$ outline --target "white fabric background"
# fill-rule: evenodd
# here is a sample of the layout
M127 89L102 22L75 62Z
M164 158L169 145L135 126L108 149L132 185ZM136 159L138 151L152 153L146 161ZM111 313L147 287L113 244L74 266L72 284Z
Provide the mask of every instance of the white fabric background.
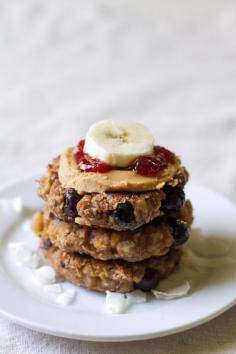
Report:
M144 123L152 129L158 143L163 144L179 153L191 173L192 180L204 184L221 192L236 201L236 35L236 2L228 0L180 0L176 1L138 0L69 0L0 0L0 180L1 184L43 171L47 162L69 145L75 144L93 121L106 118L120 118L133 119ZM156 340L122 344L101 344L67 340L36 333L0 318L0 354L55 353L115 353L177 353L236 353L236 307L225 314L205 325L178 335Z

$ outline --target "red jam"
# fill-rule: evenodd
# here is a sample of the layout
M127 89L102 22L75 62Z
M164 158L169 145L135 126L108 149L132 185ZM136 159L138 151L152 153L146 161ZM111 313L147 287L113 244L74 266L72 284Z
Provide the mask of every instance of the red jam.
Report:
M146 155L137 157L130 165L125 168L117 168L109 165L99 159L93 158L84 152L84 146L85 140L81 140L77 146L77 150L74 155L76 161L81 171L88 172L95 172L104 173L113 170L118 169L135 171L139 174L144 176L153 177L157 176L159 172L168 166L168 164L174 161L174 154L170 151L160 146L155 146L153 155Z
M98 159L93 158L87 154L83 152L85 141L86 140L82 140L78 143L77 148L77 150L74 155L76 161L81 171L88 172L95 172L104 173L109 171L113 169L113 167L105 163Z

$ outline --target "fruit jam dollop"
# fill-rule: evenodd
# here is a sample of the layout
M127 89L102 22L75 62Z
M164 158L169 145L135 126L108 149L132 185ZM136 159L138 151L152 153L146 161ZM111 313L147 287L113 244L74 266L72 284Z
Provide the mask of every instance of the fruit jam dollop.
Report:
M134 171L142 176L153 177L157 176L164 168L168 167L168 164L174 162L175 155L170 151L160 146L154 146L153 155L148 155L138 156L130 165L124 168L119 168L108 164L98 159L92 157L84 152L84 148L85 140L81 140L77 145L77 149L74 154L75 160L80 170L84 172L90 172L105 173L110 171L119 169L120 170Z

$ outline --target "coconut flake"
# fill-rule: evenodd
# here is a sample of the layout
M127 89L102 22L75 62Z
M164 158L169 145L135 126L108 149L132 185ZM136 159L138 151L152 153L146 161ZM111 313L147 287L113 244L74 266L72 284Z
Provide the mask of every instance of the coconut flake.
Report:
M76 291L73 289L67 289L59 295L58 295L56 299L56 303L62 305L67 305L73 303L75 299L76 295Z
M42 266L34 272L33 276L34 278L39 284L44 285L55 283L56 279L56 273L54 269L52 267L48 266Z
M127 309L129 305L126 296L125 298L125 294L107 291L106 294L106 307L107 311L112 313L115 314L124 313Z
M157 299L162 300L170 300L186 296L190 290L190 284L187 280L185 283L174 288L168 290L168 291L152 290L152 292Z
M146 302L146 293L144 293L138 290L135 291L130 293L125 294L107 291L106 294L106 308L108 312L115 314L120 314L126 312L127 309L133 304L142 303Z
M41 258L39 254L35 251L27 244L23 242L13 242L8 244L8 247L14 251L15 256L18 263L19 264L26 267L35 269L38 268L41 263Z

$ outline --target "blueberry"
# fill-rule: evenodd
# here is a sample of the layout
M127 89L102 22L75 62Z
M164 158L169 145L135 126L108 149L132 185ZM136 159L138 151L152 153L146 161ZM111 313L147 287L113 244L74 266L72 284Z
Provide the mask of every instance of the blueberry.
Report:
M52 245L51 241L48 237L47 239L44 239L43 242L43 248L46 250L48 250Z
M62 261L60 261L60 266L63 268L65 268L65 263Z
M147 292L151 290L151 289L155 289L158 284L160 280L160 274L158 270L151 268L146 268L145 271L143 279L138 283L134 283L134 288L137 289Z
M49 212L49 218L52 220L56 218L55 214L51 212Z
M173 236L175 245L180 245L184 243L188 240L189 236L189 225L185 222L179 219L170 218L167 220L169 224L173 229Z
M123 203L119 203L116 208L113 212L113 217L117 223L123 227L123 228L127 229L132 226L135 222L134 208L132 204L129 202L127 201Z
M162 206L162 210L165 211L177 211L183 206L185 199L185 194L182 188L181 187L177 187L173 188L173 187L166 186L164 189L164 191L166 195L166 199L163 201Z
M64 214L67 216L74 217L78 216L78 213L76 209L77 204L81 198L81 196L72 188L68 189L64 192Z

